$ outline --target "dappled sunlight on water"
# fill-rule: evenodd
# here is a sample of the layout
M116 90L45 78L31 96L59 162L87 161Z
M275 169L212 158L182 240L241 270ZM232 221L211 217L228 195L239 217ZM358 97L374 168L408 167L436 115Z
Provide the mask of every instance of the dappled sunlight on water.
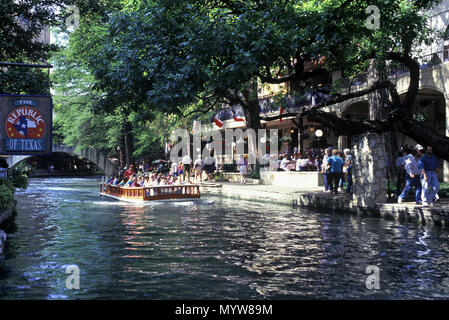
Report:
M99 179L61 178L56 179L32 179L29 190L17 192L18 206L14 225L8 231L6 269L0 280L0 297L5 299L18 298L61 299L83 298L110 299L218 299L327 298L373 299L449 298L449 245L447 228L402 224L389 220L330 213L319 213L282 206L205 196L197 201L132 204L99 198ZM380 267L380 290L372 291L365 288L366 268L369 264ZM65 287L67 265L77 265L80 270L80 289L71 291Z

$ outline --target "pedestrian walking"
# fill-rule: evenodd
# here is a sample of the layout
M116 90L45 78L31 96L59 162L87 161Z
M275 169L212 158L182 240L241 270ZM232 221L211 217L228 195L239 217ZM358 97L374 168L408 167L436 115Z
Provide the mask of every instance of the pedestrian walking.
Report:
M330 174L330 186L331 192L335 193L336 195L338 192L338 186L340 179L342 175L342 170L344 163L342 158L338 156L338 151L334 149L333 151L332 149L332 155L328 160L328 166L329 170L328 177Z
M419 149L421 146L417 145L412 151L412 152L405 157L404 165L405 173L406 171L405 178L406 184L402 192L398 198L398 203L402 203L405 199L410 190L414 187L416 188L415 195L415 200L416 204L422 204L421 195L422 197L422 187L420 179L420 175L421 171L419 168L419 160L422 155Z
M324 190L325 192L330 191L329 179L328 172L329 174L328 167L328 159L330 156L330 150L328 147L326 150L325 148L325 153L323 157L321 168L321 170L323 173L323 178Z
M439 188L439 184L437 176L437 171L439 164L437 159L435 155L433 155L433 150L432 146L428 146L425 154L421 157L419 161L419 165L421 172L422 196L422 205L432 205L438 192Z
M404 147L402 146L400 151L398 152L395 164L396 166L397 171L396 192L396 196L399 196L403 188L405 180L405 176L404 163L405 157L407 154L405 151Z
M238 164L239 174L240 172L241 178L241 184L246 184L247 181L246 181L245 177L247 173L247 164L246 160L243 155L240 155L240 157L237 164Z
M199 154L193 165L194 167L195 177L195 181L198 182L198 178L199 178L199 182L202 182L202 175L204 163L200 155Z
M192 161L189 155L185 155L182 159L183 169L183 173L182 175L183 181L186 181L186 175L188 179L188 182L190 182L190 175L191 165Z

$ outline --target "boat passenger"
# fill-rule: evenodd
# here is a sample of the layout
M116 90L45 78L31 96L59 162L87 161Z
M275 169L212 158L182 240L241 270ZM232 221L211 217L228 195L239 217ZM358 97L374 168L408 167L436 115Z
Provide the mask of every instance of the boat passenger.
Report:
M133 181L132 182L132 177L130 177L126 183L125 186L127 188L131 187L131 185Z
M115 177L113 176L112 176L108 179L107 184L109 184L109 185L113 183Z
M158 184L156 175L153 173L151 176L151 185L153 186L157 186Z
M131 164L129 168L125 171L125 177L129 178L132 177L133 173L134 175L135 173L134 165Z
M139 187L138 180L137 181L137 176L135 175L133 175L132 179L131 177L131 182L130 187L135 188L135 187Z
M151 187L152 185L152 183L147 174L145 174L144 177L144 185L142 186L147 187Z
M120 187L125 187L127 182L126 179L122 179L120 183L117 185Z
M139 176L138 181L138 185L139 187L143 187L144 185L144 181L145 183L143 176Z
M160 186L165 186L166 184L166 182L164 178L163 177L159 177L158 180L159 181L158 184Z

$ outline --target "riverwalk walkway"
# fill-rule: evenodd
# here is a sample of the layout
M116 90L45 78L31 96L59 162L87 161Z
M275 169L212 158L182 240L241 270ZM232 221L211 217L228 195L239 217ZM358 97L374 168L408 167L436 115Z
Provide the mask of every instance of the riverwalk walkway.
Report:
M356 206L352 196L343 192L336 194L328 192L324 192L322 187L314 188L298 188L253 184L244 184L224 182L217 183L202 183L200 189L202 194L220 195L220 196L252 201L276 203L290 206L308 208L328 212L336 212L360 214L364 214L372 216L385 217L405 221L417 221L423 223L434 223L438 224L449 225L449 198L442 199L433 206L428 207L417 205L413 202L405 202L401 204L395 203L377 203L374 208L365 208Z

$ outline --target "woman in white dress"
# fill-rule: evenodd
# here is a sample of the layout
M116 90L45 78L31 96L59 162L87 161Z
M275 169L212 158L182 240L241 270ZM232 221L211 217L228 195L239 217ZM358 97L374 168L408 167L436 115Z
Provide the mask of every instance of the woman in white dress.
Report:
M243 155L241 155L239 159L237 165L238 163L239 172L241 176L241 184L245 184L246 182L245 176L247 173L247 164L245 160Z

